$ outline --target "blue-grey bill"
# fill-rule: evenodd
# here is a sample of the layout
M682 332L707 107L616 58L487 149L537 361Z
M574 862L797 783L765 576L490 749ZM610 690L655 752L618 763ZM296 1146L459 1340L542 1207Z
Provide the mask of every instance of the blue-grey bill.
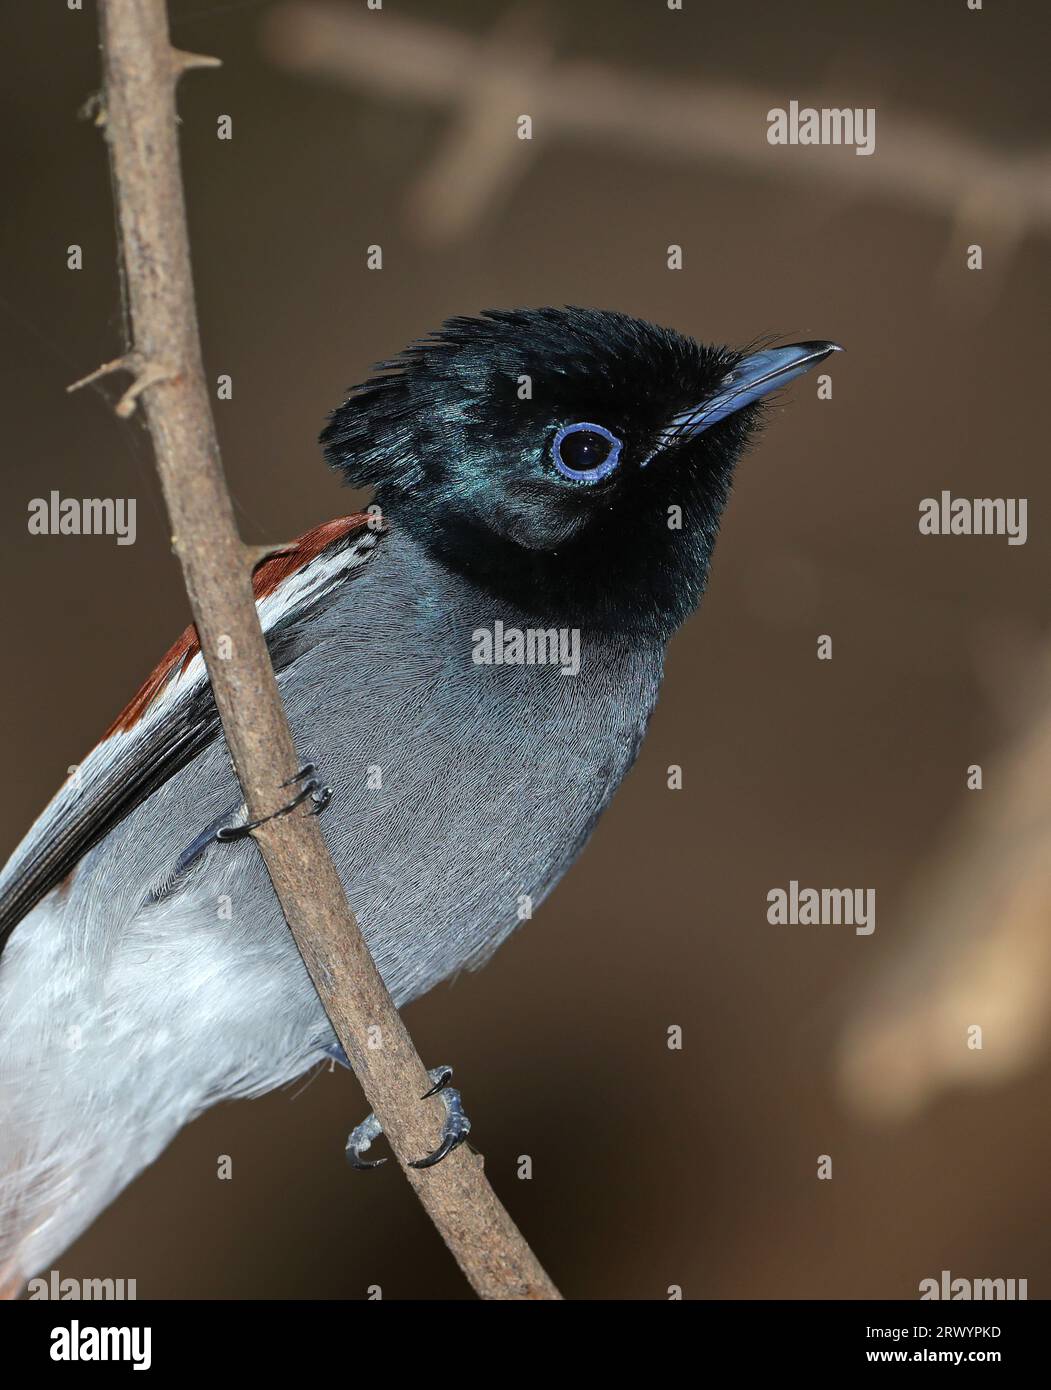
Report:
M760 399L816 366L834 352L844 350L837 344L826 341L812 341L757 352L742 359L726 376L715 393L696 406L675 416L663 434L662 444L666 445L700 433L744 407Z

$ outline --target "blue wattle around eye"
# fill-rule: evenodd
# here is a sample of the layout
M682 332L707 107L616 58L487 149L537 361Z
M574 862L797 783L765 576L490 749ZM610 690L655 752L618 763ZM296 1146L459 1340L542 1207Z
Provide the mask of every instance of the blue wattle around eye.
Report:
M588 422L581 422L565 426L557 433L552 446L552 456L556 469L564 476L574 481L589 484L597 483L612 473L618 465L623 442L603 426Z

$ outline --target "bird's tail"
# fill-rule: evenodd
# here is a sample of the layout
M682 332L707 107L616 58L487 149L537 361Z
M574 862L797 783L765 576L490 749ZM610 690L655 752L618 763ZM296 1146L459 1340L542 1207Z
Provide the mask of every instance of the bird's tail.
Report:
M9 1295L55 1259L190 1120L220 1099L256 1096L292 1081L319 1060L331 1036L319 1002L275 904L270 932L259 932L262 911L226 932L215 931L213 899L141 906L116 927L120 911L109 897L112 930L96 929L103 909L88 882L63 899L61 887L47 897L19 924L0 957L0 1292Z
M134 1057L114 1034L114 1001L107 1001L97 958L81 950L60 912L46 900L20 926L0 958L0 1297L16 1297L29 1276L45 1268L82 1232L129 1181L165 1146L179 1126L179 1117L169 1110L165 1119L143 1123L142 1098L130 1072Z

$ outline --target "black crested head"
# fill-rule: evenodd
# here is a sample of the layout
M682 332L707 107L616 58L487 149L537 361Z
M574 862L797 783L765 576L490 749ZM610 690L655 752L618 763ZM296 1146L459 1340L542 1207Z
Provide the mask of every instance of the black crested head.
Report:
M374 486L380 508L449 564L546 623L610 626L668 637L696 605L701 595L735 463L757 424L758 399L834 351L832 343L809 343L748 355L707 345L620 313L577 308L489 311L478 318L456 317L387 363L333 412L321 438L328 461L354 486Z

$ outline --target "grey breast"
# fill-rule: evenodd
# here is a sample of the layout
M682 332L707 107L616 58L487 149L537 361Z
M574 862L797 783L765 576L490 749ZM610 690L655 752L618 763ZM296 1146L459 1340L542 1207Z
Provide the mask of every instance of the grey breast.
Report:
M332 806L324 818L326 837L382 972L397 999L413 997L459 968L483 960L545 896L574 858L634 758L658 690L663 649L629 647L614 635L579 633L579 673L566 675L559 661L478 663L481 632L524 633L537 622L435 564L408 536L393 535L360 584L350 585L321 620L325 630L304 660L312 676L290 697L290 713L299 743L337 786ZM556 643L550 633L533 639L533 656L551 656ZM308 696L309 689L326 692L322 705ZM570 635L554 655L572 653Z

